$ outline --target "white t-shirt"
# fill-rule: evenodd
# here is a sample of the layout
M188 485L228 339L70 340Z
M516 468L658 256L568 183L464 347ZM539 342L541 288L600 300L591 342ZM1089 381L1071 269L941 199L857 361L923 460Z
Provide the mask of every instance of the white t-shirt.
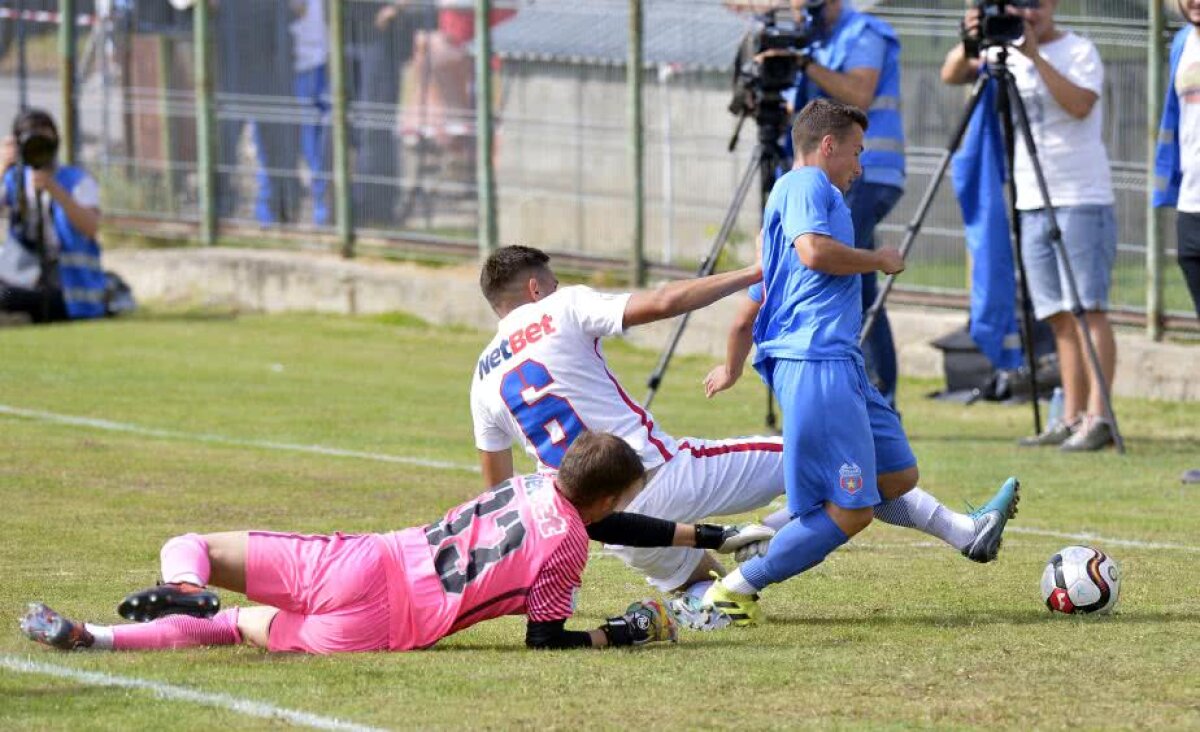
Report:
M476 447L494 453L519 442L536 461L540 470L557 468L569 443L584 429L613 433L627 441L639 454L647 469L660 465L676 453L676 442L657 427L653 417L620 386L604 360L600 339L621 334L624 312L630 295L602 294L582 285L562 288L542 300L519 307L500 320L496 336L489 342L474 367L471 390L471 403Z
M1095 45L1087 39L1068 31L1056 40L1040 45L1039 54L1056 70L1076 85L1095 92L1100 97L1085 118L1077 119L1066 112L1054 99L1032 61L1016 50L1009 52L1009 65L1026 108L1034 141L1054 207L1093 204L1112 204L1114 200L1108 157L1102 136L1104 66ZM1023 140L1018 132L1014 165L1014 177L1018 210L1040 209L1044 206L1031 161Z
M1181 212L1200 213L1200 32L1193 32L1188 35L1175 75L1175 91L1180 101L1180 114L1178 136L1182 174L1182 183L1177 208Z
M326 63L329 55L328 31L324 16L324 0L306 0L306 14L291 23L290 28L293 38L295 52L294 71L300 73L314 69Z

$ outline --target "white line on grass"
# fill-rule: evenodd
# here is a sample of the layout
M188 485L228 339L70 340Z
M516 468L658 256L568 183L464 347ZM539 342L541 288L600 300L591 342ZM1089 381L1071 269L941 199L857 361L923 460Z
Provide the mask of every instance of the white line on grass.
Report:
M1004 530L1007 532L1037 536L1051 537L1076 541L1093 542L1144 549L1159 550L1169 550L1200 553L1200 546L1195 546L1158 542L1148 542L1136 540L1109 538L1089 533L1067 533L1010 525Z
M80 670L8 655L0 655L0 667L19 673L42 675L65 679L93 686L122 688L148 691L157 697L165 700L187 702L219 708L246 716L285 721L294 725L323 730L335 730L341 732L380 732L380 729L237 697L221 693L211 693L154 681L91 671Z
M217 435L150 428L134 424L34 410L0 404L0 414L41 421L158 438L188 440L232 446L257 448L363 459L383 462L404 464L437 469L479 472L478 466L429 459L350 450L319 445L307 445L259 440L249 440Z
M190 440L215 444L317 454L420 466L434 469L479 472L478 466L420 458L350 450L319 445L304 445L271 441L241 439L217 435L150 428L134 424L34 410L0 404L0 414L52 423L61 424L168 439ZM1010 525L1005 531L1013 533L1057 538L1076 541L1094 541L1100 543L1144 549L1181 551L1200 553L1200 546L1122 539L1108 538L1088 533L1067 533ZM784 504L778 499L767 508L779 508Z

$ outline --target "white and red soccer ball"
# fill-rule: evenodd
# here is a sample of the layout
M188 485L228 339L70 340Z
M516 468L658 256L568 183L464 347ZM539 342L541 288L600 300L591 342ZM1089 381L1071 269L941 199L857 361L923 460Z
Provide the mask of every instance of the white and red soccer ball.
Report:
M1120 569L1114 560L1098 549L1084 546L1068 546L1056 553L1046 565L1041 581L1041 589L1044 602L1052 612L1069 614L1092 613L1106 614L1112 611L1118 601L1120 582Z

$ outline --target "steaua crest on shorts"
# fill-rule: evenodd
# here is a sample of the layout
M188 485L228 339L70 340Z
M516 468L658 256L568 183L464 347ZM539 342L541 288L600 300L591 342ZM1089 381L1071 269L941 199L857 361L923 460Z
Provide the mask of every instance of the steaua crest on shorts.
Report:
M843 463L839 470L839 483L841 488L850 494L854 494L860 490L863 484L862 477L862 471L856 463Z

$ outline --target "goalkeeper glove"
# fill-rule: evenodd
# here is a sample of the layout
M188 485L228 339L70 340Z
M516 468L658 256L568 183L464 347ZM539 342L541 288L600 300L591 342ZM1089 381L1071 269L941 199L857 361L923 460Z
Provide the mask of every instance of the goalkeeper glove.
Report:
M652 598L630 604L624 615L608 619L601 629L605 634L610 646L639 646L654 642L666 641L677 642L677 626L673 618L659 601Z
M747 544L735 550L734 555L734 559L739 563L744 563L755 557L765 557L768 551L770 543L770 539L765 539Z
M734 553L743 548L761 542L766 543L774 536L775 531L761 524L748 524L724 526L705 524L697 524L696 529L696 546L700 548L713 549L722 554Z

